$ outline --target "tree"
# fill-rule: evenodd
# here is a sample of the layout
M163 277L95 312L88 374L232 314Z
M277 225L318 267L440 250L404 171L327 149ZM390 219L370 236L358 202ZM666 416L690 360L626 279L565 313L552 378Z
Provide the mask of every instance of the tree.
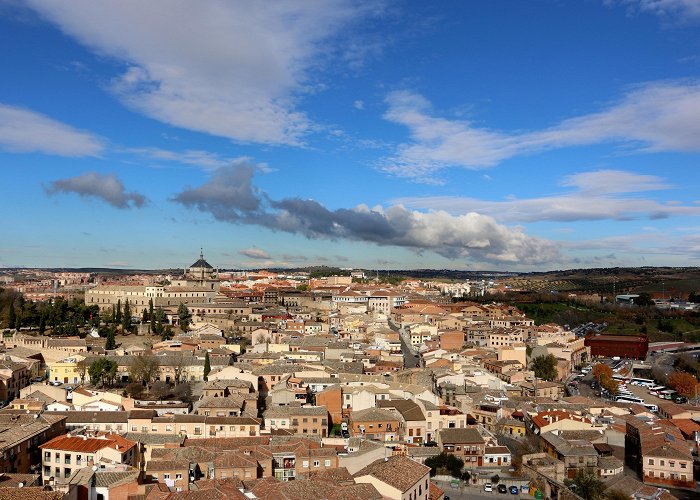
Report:
M437 473L444 474L448 474L459 479L463 476L462 471L464 464L463 460L455 456L455 455L442 452L438 455L430 457L425 460L425 465L431 467L430 475L434 477Z
M155 326L156 326L154 313L154 309L153 300L149 298L149 318L150 322L149 329L149 333L155 333Z
M500 477L498 474L494 474L496 475L492 476L491 481L494 485L498 484L500 481Z
M157 360L154 356L143 355L139 356L136 356L129 370L129 379L133 382L140 382L148 387L156 377L159 372L159 368Z
M158 380L153 383L150 392L151 396L157 399L161 400L166 397L170 394L170 386L165 382Z
M120 324L122 320L122 316L121 301L122 300L118 299L114 320L116 323Z
M46 318L44 314L42 313L40 317L39 326L39 334L42 335L45 333L46 327Z
M192 316L189 310L185 304L181 303L178 308L178 313L180 328L183 332L188 332L190 320Z
M599 363L592 367L592 373L595 379L600 382L603 376L607 378L612 378L613 374L611 367L603 363Z
M606 377L608 376L603 375L600 380L600 384L602 388L608 391L613 396L617 395L619 388L619 383L611 377Z
M700 293L699 293L695 291L691 291L688 297L688 302L696 303L700 302Z
M638 297L634 299L634 304L640 306L644 307L651 306L655 305L655 304L650 294L646 292L641 292Z
M193 396L191 383L187 382L176 385L173 392L176 398L184 402L189 403L191 402Z
M125 392L132 398L139 399L142 397L144 391L144 387L142 383L136 382L132 382L127 385Z
M142 311L142 324L147 322L148 320L148 312L146 308L145 307Z
M548 381L553 381L558 378L557 365L557 359L551 354L544 356L538 356L531 361L531 367L537 378Z
M599 479L595 470L596 469L590 468L578 469L575 475L572 479L565 479L564 482L574 493L583 498L589 500L597 500L605 498L604 491L606 487L605 483Z
M697 379L689 373L680 371L675 371L668 377L668 384L681 395L688 397L694 397L696 394Z
M116 343L114 329L110 327L105 345L105 350L114 350L116 347Z
M206 381L211 370L210 360L209 356L209 352L207 351L205 355L204 366L204 373L203 371L204 380Z
M122 332L125 333L129 332L131 329L131 323L132 321L130 305L127 298L124 305L123 316L121 324L122 326Z
M92 384L95 385L99 383L104 383L105 381L112 382L116 376L117 367L116 363L103 357L92 362L89 367L88 371Z
M79 375L81 379L81 384L85 382L86 372L87 374L88 368L88 364L86 360L87 359L83 359L79 361L78 361L76 365L77 370Z

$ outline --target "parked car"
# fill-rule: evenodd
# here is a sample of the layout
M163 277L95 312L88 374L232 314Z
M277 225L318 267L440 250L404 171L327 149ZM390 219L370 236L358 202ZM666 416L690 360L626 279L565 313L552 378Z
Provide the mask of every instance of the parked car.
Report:
M508 493L508 489L505 484L498 484L497 488L498 492L502 494L506 494Z
M675 403L680 404L684 404L688 403L688 399L687 397L679 396L674 399Z
M490 483L485 483L484 486L484 491L487 492L492 492L493 490L493 485Z
M60 386L64 384L60 381L56 380L50 382L50 385L55 386Z
M510 493L514 495L518 495L519 493L518 487L513 485L513 486L510 487Z

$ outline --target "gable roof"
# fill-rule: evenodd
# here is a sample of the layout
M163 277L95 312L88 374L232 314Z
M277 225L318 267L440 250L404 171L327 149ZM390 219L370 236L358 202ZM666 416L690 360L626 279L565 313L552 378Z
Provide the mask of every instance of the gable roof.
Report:
M411 459L400 455L396 455L385 459L378 459L354 474L355 479L365 476L371 476L386 484L395 488L405 493L430 472L430 468Z

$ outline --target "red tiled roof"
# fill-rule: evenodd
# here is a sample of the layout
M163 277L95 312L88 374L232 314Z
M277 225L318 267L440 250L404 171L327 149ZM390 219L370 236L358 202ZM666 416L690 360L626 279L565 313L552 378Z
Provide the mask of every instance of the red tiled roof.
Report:
M94 453L106 447L117 449L120 451L127 450L132 447L136 446L136 442L128 440L117 434L102 434L97 437L74 436L68 435L59 436L41 445L40 449L47 449L90 453Z

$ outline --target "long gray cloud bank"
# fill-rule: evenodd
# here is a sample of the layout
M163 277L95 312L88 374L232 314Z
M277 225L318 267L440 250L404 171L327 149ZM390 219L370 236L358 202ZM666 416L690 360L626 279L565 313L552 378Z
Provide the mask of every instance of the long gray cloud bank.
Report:
M533 264L558 261L560 257L558 246L552 242L527 235L521 228L498 224L492 217L472 212L456 216L443 211L420 212L408 209L401 205L370 208L366 205L332 210L313 200L299 198L271 199L252 183L256 168L248 163L239 163L215 171L207 182L199 186L185 189L173 198L175 202L210 214L216 219L232 223L257 225L278 231L302 235L311 239L348 240L408 248L418 252L431 251L450 259L468 259L481 262L499 262Z
M70 193L77 194L82 197L98 199L120 209L126 209L134 207L139 208L147 204L148 200L145 196L137 192L127 192L122 182L114 174L102 174L94 172L88 172L74 177L54 181L48 186L44 188L48 195L54 195L60 193Z

